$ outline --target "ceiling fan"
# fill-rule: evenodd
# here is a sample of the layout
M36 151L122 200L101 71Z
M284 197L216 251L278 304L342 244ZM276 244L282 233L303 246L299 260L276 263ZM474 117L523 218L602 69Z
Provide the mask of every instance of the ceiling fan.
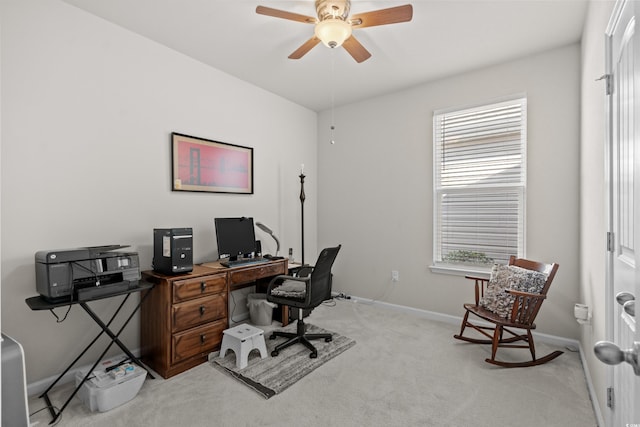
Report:
M315 0L317 18L263 6L258 6L255 13L315 25L314 35L291 54L289 59L299 59L321 42L331 48L342 46L359 64L367 59L372 55L352 34L353 29L405 22L411 21L414 12L411 4L357 14L349 17L351 0Z

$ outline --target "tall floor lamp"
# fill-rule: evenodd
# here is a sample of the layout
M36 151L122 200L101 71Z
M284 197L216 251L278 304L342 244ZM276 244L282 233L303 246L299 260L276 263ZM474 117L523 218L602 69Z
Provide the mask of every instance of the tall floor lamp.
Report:
M301 172L299 176L301 185L300 196L299 196L301 204L301 264L304 265L304 203L305 199L304 186L304 177L305 179L304 170L304 164L301 164Z

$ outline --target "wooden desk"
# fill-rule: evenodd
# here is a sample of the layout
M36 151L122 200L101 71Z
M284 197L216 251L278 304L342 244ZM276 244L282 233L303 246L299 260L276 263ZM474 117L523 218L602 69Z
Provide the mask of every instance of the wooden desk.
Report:
M212 269L218 272L223 271L228 272L228 278L229 292L244 288L251 286L258 286L268 284L273 277L279 275L288 273L287 259L281 259L261 264L251 264L242 266L228 267L222 266L218 261L209 263L202 264L202 266Z
M283 274L289 274L290 270L287 259L274 260L266 264L262 264L228 268L221 265L218 261L210 263L206 263L201 265L211 268L228 271L229 277L229 292L252 286L256 286L256 292L265 293L270 282L275 276ZM280 318L283 326L287 326L289 322L289 306L282 306Z
M283 274L289 274L290 270L287 259L282 259L263 264L227 268L221 265L219 261L201 264L204 266L218 270L223 270L228 271L229 277L229 292L248 287L255 286L258 293L265 293L270 282L275 276ZM283 326L287 326L289 322L289 306L282 306L280 318Z
M252 264L227 268L216 262L195 265L191 273L175 275L167 275L153 271L142 271L143 278L155 285L141 307L141 341L142 361L165 378L178 374L206 361L210 352L219 350L222 339L222 332L229 327L228 308L229 292L251 286L260 286L268 282L275 276L287 273L287 259L260 264Z

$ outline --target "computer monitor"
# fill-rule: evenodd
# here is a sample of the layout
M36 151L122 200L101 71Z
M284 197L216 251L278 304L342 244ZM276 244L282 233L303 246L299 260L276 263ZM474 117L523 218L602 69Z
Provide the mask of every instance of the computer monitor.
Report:
M243 217L237 218L214 218L219 258L229 258L233 260L255 252L255 234L253 218Z

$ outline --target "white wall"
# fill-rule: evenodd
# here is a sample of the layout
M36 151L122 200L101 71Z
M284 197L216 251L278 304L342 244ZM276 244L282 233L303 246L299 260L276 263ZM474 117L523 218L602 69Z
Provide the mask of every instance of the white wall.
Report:
M58 373L99 330L77 305L60 325L49 312L31 312L24 300L35 295L34 253L38 250L109 244L128 244L139 253L143 269L150 269L152 258L152 230L156 227L193 227L195 262L209 261L217 257L213 221L216 216L252 216L274 228L285 250L290 246L300 255L299 168L304 162L307 175L305 213L305 246L310 258L317 256L316 215L316 113L213 69L58 0L2 0L1 7L2 163L2 225L2 329L24 345L29 383ZM170 133L174 131L254 148L255 195L170 192ZM124 334L124 341L132 350L138 347L137 316ZM275 244L269 236L257 230L266 252L275 253ZM111 312L115 302L96 304L99 313ZM97 357L95 351L84 359L85 363ZM58 309L61 318L66 310Z
M605 196L606 192L604 163L605 147L605 82L595 80L605 73L605 30L615 2L611 1L590 1L582 39L581 136L581 187L580 191L581 207L581 239L580 252L581 256L580 289L581 301L592 308L592 324L580 327L580 338L602 414L607 414L606 401L607 375L607 367L596 359L592 349L597 341L608 339L606 334L605 277L606 258L605 237L607 229Z
M513 94L526 93L528 101L528 167L526 256L535 260L560 263L559 271L536 323L540 332L574 339L578 339L578 328L573 316L573 307L579 296L579 154L580 47L576 44L519 60L433 82L399 92L335 109L335 145L329 144L330 111L323 111L319 118L318 144L319 184L318 226L319 246L342 242L344 246L340 256L345 262L336 266L334 289L354 295L457 316L462 316L462 303L473 301L472 285L461 277L431 273L432 248L432 131L433 110L477 104ZM399 270L400 283L391 284L391 270Z

